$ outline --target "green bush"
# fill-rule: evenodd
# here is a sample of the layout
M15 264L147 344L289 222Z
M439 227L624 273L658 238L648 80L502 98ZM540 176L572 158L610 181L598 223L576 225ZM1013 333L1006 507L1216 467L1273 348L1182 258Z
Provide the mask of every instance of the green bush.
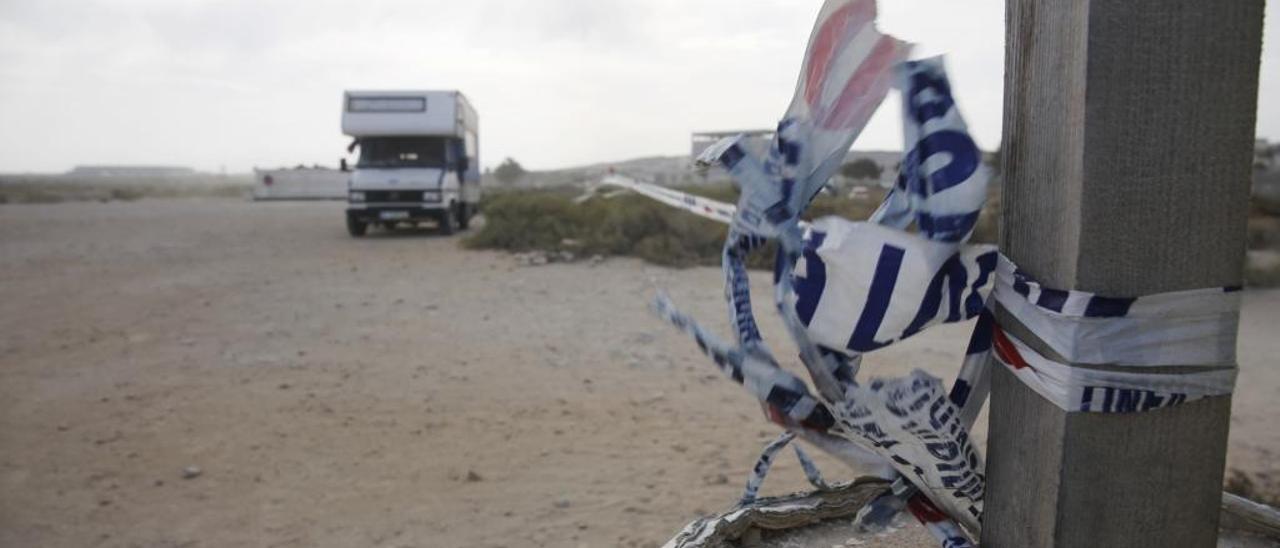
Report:
M597 196L576 204L572 201L581 189L508 190L488 194L481 205L486 221L482 228L463 242L468 248L499 249L515 252L541 251L550 252L570 251L579 255L635 256L659 265L677 267L719 264L722 245L727 232L727 226L660 203L640 195L627 193L608 200ZM851 220L863 220L870 216L883 198L883 191L874 190L857 198L822 195L807 210L805 217L810 220L833 214ZM732 186L725 184L682 188L686 192L729 203L737 202L737 192ZM995 240L995 215L985 211L975 235L975 241L991 242ZM771 245L750 257L749 265L754 268L772 268L774 249Z
M690 266L717 263L720 247L727 229L718 223L697 217L637 195L623 195L607 200L596 197L579 204L573 203L574 192L570 190L505 191L490 195L481 203L485 218L484 227L463 242L467 247L521 252L537 250L552 252L571 251L580 255L634 255L665 266Z

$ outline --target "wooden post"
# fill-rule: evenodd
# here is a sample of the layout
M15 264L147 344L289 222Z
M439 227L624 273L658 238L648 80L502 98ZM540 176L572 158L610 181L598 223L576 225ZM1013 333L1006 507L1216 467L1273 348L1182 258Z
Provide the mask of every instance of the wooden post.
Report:
M1130 296L1241 283L1256 112L1263 0L1007 0L1002 251L1050 288L1079 289L1110 296ZM1045 400L999 366L993 380L986 501L982 540L984 548L1139 546L1215 547L1231 398L1211 398L1168 409L1125 415L1066 413ZM1055 354L998 310L1002 325L1048 357Z

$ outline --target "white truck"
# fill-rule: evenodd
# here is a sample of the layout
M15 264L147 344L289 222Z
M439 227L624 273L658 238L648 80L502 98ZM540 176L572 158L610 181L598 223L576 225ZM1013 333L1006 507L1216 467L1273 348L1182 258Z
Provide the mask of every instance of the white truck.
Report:
M348 151L359 149L359 158L350 177L346 221L349 233L355 237L364 236L371 224L390 231L403 223L415 224L424 220L435 220L441 233L450 234L467 227L471 217L477 212L481 193L478 142L478 116L466 99L459 91L346 91L343 97L342 132L354 139Z

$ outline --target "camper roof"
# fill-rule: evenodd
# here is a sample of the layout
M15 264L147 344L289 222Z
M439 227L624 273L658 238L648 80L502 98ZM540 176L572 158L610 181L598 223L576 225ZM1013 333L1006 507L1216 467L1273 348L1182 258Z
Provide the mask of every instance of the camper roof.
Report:
M390 136L460 136L469 128L475 128L475 114L461 93L453 90L435 91L395 91L358 90L345 92L342 109L342 130L344 134L355 137Z

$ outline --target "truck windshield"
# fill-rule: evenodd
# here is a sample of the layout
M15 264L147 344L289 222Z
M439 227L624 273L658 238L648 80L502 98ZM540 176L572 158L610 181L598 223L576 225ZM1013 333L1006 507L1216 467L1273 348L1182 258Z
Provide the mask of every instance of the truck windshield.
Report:
M359 143L361 151L357 167L368 168L426 167L444 167L446 162L445 157L445 150L446 137L374 137L372 138L362 138Z

